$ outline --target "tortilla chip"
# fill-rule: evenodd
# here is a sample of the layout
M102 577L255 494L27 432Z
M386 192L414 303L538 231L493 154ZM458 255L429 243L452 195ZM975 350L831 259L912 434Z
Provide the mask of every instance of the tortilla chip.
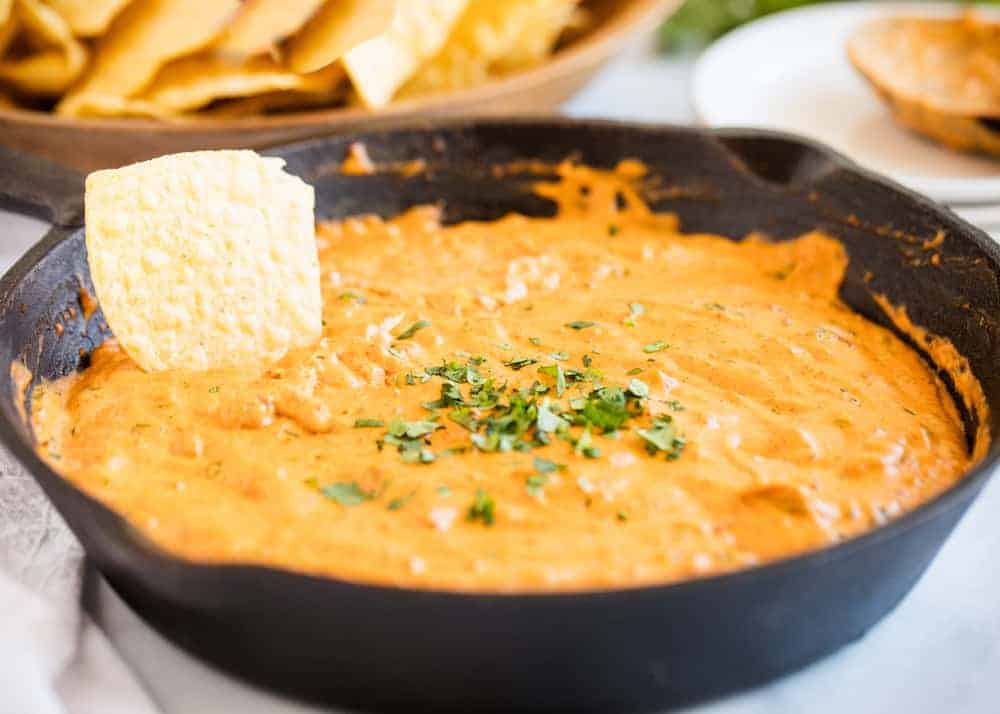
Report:
M413 76L423 62L434 56L444 44L451 29L467 5L468 0L424 0L420 2L402 2L389 30L349 50L341 60L363 104L371 108L384 107L404 83Z
M350 49L388 30L392 24L397 11L397 0L334 0L329 2L293 37L289 40L285 49L287 63L294 70L300 72L312 72L328 65L339 59ZM425 2L415 3L405 3L420 8ZM433 4L435 0L429 0L428 4Z
M0 21L0 58L2 58L8 48L13 42L19 30L19 26L16 18L12 17L8 17L5 21Z
M493 77L539 64L550 55L556 42L564 30L576 24L580 13L578 0L508 0L502 4L491 0L472 0L456 24L443 48L413 76L401 90L398 96L408 96L459 89L484 83Z
M272 92L239 98L222 100L199 112L197 116L234 119L288 112L316 110L327 107L340 106L346 103L347 82L342 82L325 91L317 92L308 92L293 90ZM339 68L338 65L330 66Z
M215 44L214 48L220 55L240 59L251 55L268 52L280 41L298 31L318 10L325 0L246 0L224 33Z
M895 17L877 20L863 26L849 41L848 50L850 58L859 71L881 91L902 101L918 103L931 110L963 117L984 116L1000 117L1000 24L966 16L954 18Z
M132 0L47 0L48 4L60 14L66 21L75 35L83 37L93 37L103 34L108 28L114 19Z
M979 118L952 115L931 109L919 102L909 101L898 96L883 95L893 114L894 119L901 125L955 150L984 153L1000 157L1000 120L986 121Z
M204 48L215 38L239 5L239 0L136 0L115 20L108 33L101 41L89 71L80 84L57 105L56 112L66 115L86 114L89 106L112 103L113 99L131 97L145 88L164 65L171 60Z
M305 75L291 72L267 57L254 58L240 64L234 64L222 59L205 56L194 56L178 60L164 67L147 90L135 97L141 101L147 101L172 113L184 112L202 107L219 98L241 97L281 90L295 90L307 92L320 92L333 87L344 74L339 67Z
M73 36L68 25L57 12L37 0L15 0L13 18L24 37L24 46L31 48L27 55L10 57L0 63L0 81L23 93L53 95L63 92L82 72L87 60L87 51Z
M246 97L286 90L308 96L315 94L328 96L341 84L344 77L343 71L337 64L319 72L303 75L290 72L269 58L261 57L236 65L208 54L201 54L174 61L163 68L146 91L133 97L124 98L107 95L95 95L79 106L81 113L94 116L121 116L146 117L166 119L199 109L217 100L238 97Z
M282 158L264 158L251 151L206 151L166 156L118 169L92 173L85 184L86 244L91 274L105 316L123 349L145 370L185 369L200 370L241 365L260 365L279 360L290 348L309 345L321 336L322 309L319 266L314 226L314 192L308 184L284 171Z

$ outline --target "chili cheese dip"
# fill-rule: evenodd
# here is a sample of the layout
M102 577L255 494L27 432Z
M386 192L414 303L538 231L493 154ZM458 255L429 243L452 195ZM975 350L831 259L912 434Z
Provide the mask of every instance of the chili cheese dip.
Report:
M443 227L434 208L415 208L390 221L364 215L318 227L324 306L323 338L273 364L204 372L142 372L112 340L97 349L85 371L35 389L31 416L41 454L69 480L119 512L162 548L197 561L257 563L370 583L470 591L570 590L658 583L745 567L830 544L884 523L938 494L961 478L971 461L958 411L935 373L900 339L852 311L837 296L848 260L840 242L816 232L785 242L682 234L674 217L650 213L628 186L641 170L629 163L613 175L566 168L563 182L539 189L560 204L556 218L509 217Z

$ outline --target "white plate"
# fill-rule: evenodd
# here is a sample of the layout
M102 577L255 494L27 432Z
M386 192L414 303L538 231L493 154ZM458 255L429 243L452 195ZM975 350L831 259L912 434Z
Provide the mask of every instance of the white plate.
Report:
M694 108L702 121L711 126L765 127L790 131L822 141L862 164L939 201L951 203L1000 202L1000 161L951 152L904 130L894 122L885 106L852 67L846 55L845 41L860 24L879 16L898 14L946 15L956 13L954 4L861 2L822 4L776 14L750 24L723 37L704 52L695 69L692 87ZM1000 17L995 9L983 8L983 14Z

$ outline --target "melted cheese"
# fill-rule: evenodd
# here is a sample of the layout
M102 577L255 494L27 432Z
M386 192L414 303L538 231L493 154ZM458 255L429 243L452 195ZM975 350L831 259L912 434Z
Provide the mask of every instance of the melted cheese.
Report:
M954 485L971 463L958 413L945 388L915 353L890 333L849 310L836 296L847 262L840 243L818 232L784 243L681 234L673 217L650 214L627 187L640 169L627 165L612 178L577 169L558 185L540 189L562 205L558 218L507 217L499 221L442 227L434 209L415 209L389 222L367 215L319 227L325 326L321 342L288 355L277 367L145 374L111 341L96 351L89 369L36 391L32 417L41 453L67 478L123 514L157 544L198 561L259 563L364 582L461 590L522 591L614 587L667 581L736 569L832 543L883 523ZM465 365L470 355L486 358L477 370L515 388L543 382L563 408L595 387L594 382L571 383L560 398L539 365L577 369L612 386L639 379L650 389L643 413L615 436L593 434L600 456L590 459L560 439L527 452L445 451L470 444L470 433L444 415L425 447L438 458L431 464L404 463L394 447L375 445L385 428L355 428L356 419L426 420L432 413L420 405L439 398L442 380L423 371L451 359ZM648 454L634 430L667 413L688 444L676 460ZM527 488L535 455L564 465L539 489ZM349 506L323 495L322 486L350 484L369 499ZM478 492L495 502L494 524L466 518ZM396 337L419 319L431 323L405 340ZM539 360L516 370L503 364L519 358ZM575 320L595 323L581 330L566 326Z

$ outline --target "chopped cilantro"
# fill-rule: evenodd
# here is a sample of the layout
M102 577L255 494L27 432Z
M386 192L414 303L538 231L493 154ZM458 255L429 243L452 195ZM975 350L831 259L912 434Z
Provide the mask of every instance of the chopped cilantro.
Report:
M473 432L477 431L479 424L469 407L462 406L453 410L448 414L448 418L452 421L466 429Z
M354 428L379 428L385 425L384 421L379 419L364 418L360 418L354 421Z
M479 384L485 381L476 368L477 365L471 361L467 365L462 365L457 362L452 361L443 363L441 366L425 368L425 373L428 377L437 376L458 384L466 383L474 385Z
M552 377L556 383L556 393L557 397L561 397L566 388L566 377L560 365L558 363L552 365L539 367L538 371L544 375Z
M575 452L583 455L588 458L598 458L600 455L600 449L592 445L592 434L589 427L584 430L579 438L572 442L574 447Z
M606 433L616 431L631 417L628 398L624 390L619 387L601 387L591 392L587 397L581 413L587 424L601 429Z
M436 489L437 494L443 497L451 496L451 490L448 486L442 485Z
M503 362L504 365L516 371L533 364L537 363L536 359L528 357L519 357Z
M467 520L472 521L481 520L486 526L492 526L495 521L495 501L488 493L481 489L478 489L473 502L470 506L467 515Z
M496 346L499 349L507 351L513 349L513 345L509 343L497 343Z
M387 506L388 510L400 510L413 498L416 493L416 489L405 496L395 498L390 501Z
M375 494L365 491L355 482L340 482L321 487L320 491L325 497L338 503L344 506L355 506L374 498Z
M628 516L626 512L619 510L616 515L618 521L624 522L628 520Z
M565 326L575 330L581 330L592 327L596 325L596 323L591 321L572 321L574 322L565 323Z
M564 464L560 464L541 457L535 457L533 460L533 466L539 474L546 474L558 471L563 471L568 467Z
M652 456L664 451L668 460L675 460L680 456L686 444L685 438L677 436L672 417L668 415L661 415L654 418L651 428L647 429L637 429L636 433L644 442L647 450Z
M427 437L435 431L445 427L433 421L415 421L409 422L399 419L394 419L389 425L388 430L377 443L380 449L386 444L396 446L402 460L407 463L432 463L435 459L434 453L425 447Z
M629 304L630 314L634 316L638 316L643 315L646 311L644 305L640 303L637 302Z
M621 229L619 225L614 223L610 223L607 228L608 235L613 237L619 234Z
M529 342L535 346L540 346L541 344L541 339L537 337L531 337L530 339L529 337Z
M639 374L643 372L643 368L639 367L635 367L635 368L630 369L626 374L630 376L638 375Z
M396 340L404 340L412 338L418 332L426 328L430 327L431 323L425 320L418 320L411 325L405 330L396 336Z
M589 368L592 364L593 361L590 355L584 355L582 359L582 363L585 368Z
M670 400L665 403L670 409L676 412L684 411L685 409L682 403L677 400Z
M564 419L552 411L547 402L544 402L537 407L537 429L542 434L547 434L554 433L567 428L568 424Z
M437 456L440 458L445 458L464 453L468 451L468 447L462 446L456 447L450 447L440 452Z
M549 478L546 474L533 474L526 479L526 489L529 494L536 497L541 495L545 485L547 485Z
M634 378L629 381L628 392L637 397L644 399L649 397L649 389L648 385L638 379Z
M669 348L669 344L663 341L658 341L656 342L650 343L643 346L643 352L649 354L659 352Z
M453 406L460 406L464 404L463 396L457 384L450 382L445 382L441 384L441 395L438 400L431 402L427 402L422 405L425 409L432 410Z

